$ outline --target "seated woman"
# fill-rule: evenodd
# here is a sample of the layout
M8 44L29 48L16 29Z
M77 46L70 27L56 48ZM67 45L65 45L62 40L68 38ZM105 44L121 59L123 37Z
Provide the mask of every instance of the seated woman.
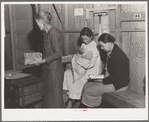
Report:
M70 99L70 100L67 107L70 108L72 107L72 101L75 100L80 100L82 91L84 85L87 81L89 73L90 74L94 74L96 75L101 74L101 68L100 70L101 65L101 61L98 49L97 50L97 45L95 41L93 39L92 41L93 35L93 34L90 28L84 27L80 33L80 36L83 42L79 51L79 53L75 54L71 62L72 66L72 70L70 69L66 70L64 74L64 79L63 88L64 90L68 90L68 95Z
M72 71L74 80L72 81L74 82L78 80L79 79L84 76L85 73L87 68L89 67L90 63L92 63L93 57L93 51L94 53L94 58L96 54L98 57L98 54L96 46L96 42L95 41L91 41L93 42L89 42L91 43L87 45L83 43L81 46L80 50L79 48L79 53L78 53L75 55L74 56L72 59L71 63L72 65L72 69L73 69ZM93 74L97 74L97 72L93 72Z
M105 93L112 92L123 91L127 89L130 81L129 76L129 60L125 53L115 44L114 45L115 39L115 38L111 36L111 35L107 33L103 33L99 38L98 40L100 48L103 50L107 53L106 69L108 69L105 72L105 77L101 82L101 80L98 82L87 82L84 86L81 102L82 102L80 107L99 107L101 102L102 96ZM102 58L102 55L101 56Z

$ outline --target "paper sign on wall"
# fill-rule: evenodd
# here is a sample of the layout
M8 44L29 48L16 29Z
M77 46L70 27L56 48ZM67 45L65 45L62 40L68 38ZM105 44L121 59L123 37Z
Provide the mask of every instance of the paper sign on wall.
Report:
M77 8L75 9L74 10L74 16L83 16L83 8Z

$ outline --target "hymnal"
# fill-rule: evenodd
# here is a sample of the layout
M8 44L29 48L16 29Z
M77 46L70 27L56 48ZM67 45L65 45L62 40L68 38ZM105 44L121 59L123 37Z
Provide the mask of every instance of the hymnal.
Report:
M25 65L30 64L36 60L42 60L42 53L38 52L33 52L31 53L24 53L25 61Z
M91 76L90 74L88 78L91 79L104 79L104 75L97 75L91 74Z

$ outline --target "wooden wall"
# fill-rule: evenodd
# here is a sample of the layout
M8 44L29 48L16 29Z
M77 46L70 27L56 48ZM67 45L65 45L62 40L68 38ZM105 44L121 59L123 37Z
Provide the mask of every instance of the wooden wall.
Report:
M52 24L51 22L52 26L56 27L61 30L62 30L62 24L59 19L57 14L56 13L55 8L54 10L53 4L40 4L40 10L49 11L52 15ZM60 3L59 5L55 5L57 12L60 13L61 11Z
M85 21L85 15L81 16L74 16L74 9L77 8L83 8L84 11L87 8L91 8L98 9L98 8L102 9L108 8L112 6L117 6L119 5L109 4L104 4L86 5L82 4L78 5L70 4L65 4L64 7L64 13L65 17L64 22L64 30L78 30L85 26L89 27L96 32L100 31L99 32L97 37L96 38L96 42L101 33L106 32L110 32L116 39L116 43L126 54L129 57L130 61L130 81L129 88L134 91L139 93L144 94L143 87L143 80L145 76L145 31L143 32L133 31L136 29L141 29L145 30L145 22L143 21L137 21L129 20L129 13L135 14L132 12L145 12L145 5L143 4L128 4L120 5L119 9L113 10L109 10L107 16L101 16L101 18L93 16L93 14L91 11L89 17L90 17L88 22L86 26ZM66 40L65 49L65 53L66 55L70 54L75 53L78 51L77 40L79 33L65 33L65 42ZM120 22L120 15L124 13L128 13L128 23L126 19L124 22ZM128 31L121 31L119 30L124 30L123 29Z
M36 10L46 10L51 12L53 17L52 21L52 25L56 27L61 30L64 36L64 55L75 53L78 51L79 47L77 44L78 39L80 30L85 26L89 27L93 30L99 34L96 38L96 42L97 41L97 37L99 37L101 33L106 32L108 32L116 38L116 42L129 58L130 60L130 79L131 77L130 89L136 92L143 94L143 80L145 76L145 31L136 31L135 29L143 29L145 30L145 22L143 21L125 21L121 23L120 21L121 17L120 15L123 14L129 15L130 11L134 14L133 12L145 12L145 5L143 4L124 4L120 6L121 7L116 10L109 10L107 16L101 16L101 18L93 16L93 12L89 12L89 19L90 20L86 21L86 9L92 9L92 8L96 9L100 8L101 9L107 8L111 6L116 6L113 4L78 4L73 4L69 3L71 4L54 4L56 8L57 12L56 14L56 12L53 5L51 4L40 4L38 9ZM17 31L17 36L14 38L17 38L17 42L18 56L22 57L24 50L26 44L27 39L26 35L32 28L31 22L29 18L31 18L31 11L29 5L26 7L23 5L19 6L15 9L17 9L16 14L17 19L15 27L20 31ZM78 8L83 8L83 15L81 16L75 16L74 14L74 10ZM9 26L6 26L6 31L9 30ZM24 66L23 62L22 65L19 69L22 69ZM11 52L9 49L8 53L11 57ZM122 32L121 29L128 30ZM10 40L9 35L8 34L7 39ZM5 45L10 47L11 45L7 44L9 45ZM10 23L7 20L6 23ZM6 43L10 43L7 40ZM59 14L59 19L58 17ZM31 24L26 24L29 23Z
M63 14L64 14L63 18L64 22L63 20L64 29L65 45L64 50L65 48L65 55L72 54L76 53L78 51L79 47L77 44L78 38L80 34L81 33L79 33L82 28L85 27L85 9L88 8L93 8L93 5L91 4L64 4L63 7L64 5ZM75 16L74 14L74 10L78 8L83 8L83 15L81 16Z
M144 16L144 13L142 12L146 12L145 9L145 5L143 4L135 4L131 5L121 5L121 13L128 13L128 15L131 11L133 14L133 12L141 14L141 16L142 20L138 21L135 20L135 19L132 21L128 21L122 22L122 29L130 30L130 31L131 32L123 32L122 35L122 42L121 47L127 55L129 57L130 61L130 79L131 81L129 87L130 85L130 89L134 91L139 93L144 94L143 88L144 84L143 81L146 73L145 68L146 68L145 64L146 62L145 53L146 45L145 47L145 42L147 41L145 38L145 30L146 26L145 25L145 21L143 20ZM130 19L135 17L128 17ZM135 31L131 31L131 30L137 30ZM141 31L138 31L139 30Z
M32 9L30 4L17 4L13 5L9 5L9 15L10 19L8 17L6 20L6 23L10 24L11 32L11 40L12 54L13 59L10 61L13 61L13 69L16 70L22 70L23 68L30 67L30 65L24 65L24 53L27 52L32 52L31 47L28 40L28 34L32 31L33 27L33 20ZM52 5L53 4L46 4L42 5L42 3L39 7L38 5L36 9L37 11L42 10L47 10L51 12L52 14L53 22L52 20L52 25L56 27L61 30L62 30L62 25L58 18L58 17ZM9 55L11 51L11 48L9 49L8 45L10 41L9 36L9 34L6 39L6 46L5 50ZM60 9L58 9L58 5L57 7L56 5L58 12L62 10ZM6 31L8 27L6 25ZM9 19L10 21L9 23ZM8 40L9 38L9 42ZM8 49L9 51L7 51Z
M145 36L145 18L144 20L145 5L136 5L134 4L130 5L124 4L126 5L121 5L119 9L120 10L118 13L118 10L114 11L109 11L109 28L111 35L112 35L116 38L116 42L115 42L126 54L130 60L130 80L129 89L139 93L144 94L143 88L144 84L143 81L146 73L145 72L145 41L146 43ZM134 14L138 14L136 13L141 14L141 18L137 20L137 19L134 18Z
M31 10L30 5L7 5L9 4L5 5L5 11L6 9L5 18L6 35L5 46L5 54L7 54L9 58L9 59L7 58L5 62L8 62L10 58L10 62L9 62L12 68L10 69L20 70L25 67L24 64L24 52L30 52L30 45L29 45L27 40L27 36L29 32L32 28L32 14Z
M72 54L72 53L76 53L78 51L79 47L77 44L78 39L80 30L84 27L88 27L95 31L93 32L98 35L94 38L96 42L101 33L105 32L109 32L109 28L108 15L106 16L101 16L100 20L98 15L96 18L93 13L94 12L89 12L89 18L90 19L86 20L86 9L105 9L112 6L116 6L115 5L101 4L63 4L63 8L62 14L64 15L62 21L63 19L63 23L64 29L63 27L64 32L65 42L65 48L64 46L65 51L65 55ZM74 10L78 8L83 8L83 15L81 16L75 16L74 14Z
M10 8L11 24L11 31L12 45L13 49L14 67L15 70L21 70L26 67L31 67L28 65L24 65L24 53L27 52L32 52L31 47L30 43L29 45L28 36L29 32L33 29L32 14L32 9L30 5L28 4L25 5L21 4L17 4L15 5L10 5L11 10Z

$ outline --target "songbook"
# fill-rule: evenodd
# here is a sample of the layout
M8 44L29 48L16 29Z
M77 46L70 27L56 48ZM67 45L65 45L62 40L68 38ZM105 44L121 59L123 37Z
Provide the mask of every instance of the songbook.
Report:
M91 74L87 77L90 79L100 79L100 80L104 79L104 75L97 75Z
M36 60L42 60L42 53L38 52L33 52L31 53L24 53L25 63L25 65L30 64Z

